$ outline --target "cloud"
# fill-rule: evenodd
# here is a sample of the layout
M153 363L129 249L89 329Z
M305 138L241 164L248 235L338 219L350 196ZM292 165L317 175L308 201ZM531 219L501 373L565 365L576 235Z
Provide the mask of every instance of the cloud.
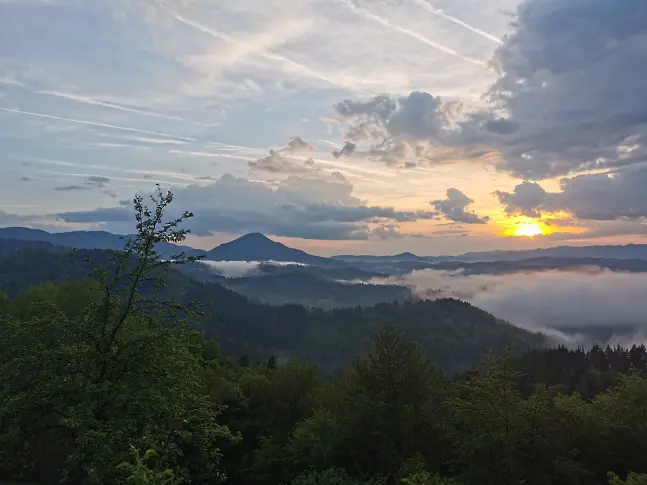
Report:
M317 151L312 145L308 143L300 137L296 136L291 139L288 144L286 151L293 153L305 151L308 152L312 152Z
M643 81L647 74L647 11L643 0L628 0L620 2L580 0L558 1L526 0L520 5L514 31L497 52L496 59L501 75L490 94L492 98L518 127L514 135L502 141L506 153L501 167L510 172L527 178L538 179L590 169L628 165L644 161L647 156L647 86Z
M372 283L408 285L420 298L436 298L453 297L468 301L476 306L516 325L532 331L543 332L563 343L573 346L601 343L642 343L647 331L644 316L647 312L647 301L644 297L647 287L647 274L614 272L594 267L561 271L528 272L500 275L477 275L467 276L461 273L431 270L421 270L402 276L371 280Z
M90 176L85 179L85 185L98 187L103 188L109 183L111 179L107 177L101 176Z
M33 222L39 219L38 217L30 215L21 215L9 213L2 210L0 210L0 226L4 227L13 226L20 226L28 224Z
M0 210L0 227L28 227L51 231L59 231L65 228L63 224L58 224L54 218L49 216L36 215L32 214L19 214L11 213ZM31 207L32 209L37 207Z
M561 180L561 192L549 193L536 183L527 182L517 185L512 193L498 191L494 193L503 205L508 215L524 215L530 217L541 217L542 212L565 211L582 220L609 221L619 219L639 219L647 217L647 198L643 197L647 181L647 167L630 167L610 173L580 175Z
M93 187L101 188L105 188L106 186L111 180L110 178L102 176L89 176L85 178L83 185L77 185L75 184L64 186L55 187L54 190L57 191L67 192L87 190Z
M440 99L428 93L415 91L404 97L394 99L386 95L377 96L367 101L358 101L347 99L337 104L335 109L350 125L347 138L356 141L381 137L401 137L409 139L424 140L436 138L447 123L446 114L443 110L443 105Z
M303 163L298 163L291 155L303 152L313 152L317 150L314 147L298 136L290 139L287 147L279 149L269 149L269 156L253 161L248 162L250 169L277 173L305 173L319 170L318 169L311 158Z
M314 162L311 160L303 164L297 162L288 156L283 154L287 152L270 149L269 156L263 158L256 161L252 161L248 162L250 169L275 173L306 173L315 170Z
M356 144L349 142L348 140L340 150L335 150L332 154L336 157L334 158L339 158L343 156L349 156L355 152L356 148Z
M470 224L486 224L490 217L479 217L474 211L468 210L469 206L475 202L457 189L451 188L447 190L447 198L443 200L436 200L429 203L446 218L452 221Z
M57 191L68 192L75 191L88 190L88 186L74 185L66 185L68 186L63 186L55 187L54 190Z
M512 193L500 191L493 193L504 207L505 211L509 216L522 215L533 218L541 218L541 210L544 210L548 196L547 192L538 184L533 182L523 182L515 187Z
M400 223L436 218L438 214L432 211L401 211L390 207L370 206L352 195L353 185L340 173L335 172L329 175L291 175L273 187L265 183L239 178L226 174L214 183L206 185L193 185L175 190L174 207L176 211L188 208L195 214L188 227L198 236L206 236L218 231L234 233L261 232L272 235L313 239L338 240L366 239L373 235L384 235L378 228L384 226L388 232ZM129 201L122 201L118 207L64 213L58 214L57 218L70 223L89 223L106 225L110 228L110 223L131 223L133 217Z
M218 274L230 278L256 277L265 274L264 269L268 267L279 267L296 265L297 266L305 266L301 263L292 262L262 261L220 261L202 260L201 263L206 265Z
M8 108L4 107L0 107L0 111L26 116L41 118L64 122L74 124L78 124L105 128L122 131L125 131L157 136L173 138L186 141L197 141L197 138L188 137L153 131L135 128L127 126L102 123L88 120L83 120L52 115Z
M645 197L645 189L647 182L647 167L641 167L637 169L628 169L609 174L581 175L562 181L562 193L554 195L560 206L580 219L609 220L624 218L633 219L647 217L647 201Z
M588 218L636 217L642 211L636 195L620 194L623 189L639 189L618 171L647 162L647 85L643 81L647 76L647 11L642 0L621 2L578 0L524 0L519 6L512 33L504 39L493 58L499 76L489 93L490 107L481 109L443 100L431 93L413 92L407 97L380 96L366 101L344 101L336 106L337 113L349 126L347 137L354 141L372 141L371 150L359 152L391 164L412 162L432 164L444 160L477 160L493 163L501 170L529 181L582 174L579 178L562 181L566 193L554 202ZM534 199L543 197L537 186L522 185L512 199L501 192L502 201L510 213L537 215ZM621 195L618 201L592 201L593 190ZM613 171L619 175L589 175L591 171ZM416 0L419 5L427 2Z
M392 165L405 166L414 164L435 165L451 163L468 159L481 160L491 157L492 148L484 145L486 140L475 127L476 122L474 117L465 115L461 104L453 101L444 101L439 97L426 92L415 91L406 96L394 98L387 95L376 96L368 100L355 100L347 99L335 105L335 110L347 127L346 137L353 142L346 142L350 149L334 152L335 156L346 155L353 153ZM502 130L509 129L508 125L484 115L480 115L478 123L492 130ZM370 145L368 149L358 150L356 143L366 142Z
M217 261L203 260L202 263L212 269L216 273L229 278L237 278L258 276L263 274L260 262L246 261Z
M420 42L433 48L469 63L479 66L484 66L486 62L462 54L455 50L445 45L430 39L412 30L393 23L384 18L374 14L367 10L359 6L351 0L338 0L352 11L387 28L408 36Z
M502 40L498 37L494 35L451 15L446 14L441 9L433 7L430 3L425 0L414 0L414 2L422 6L426 10L434 15L449 21L483 37L497 44L502 44Z

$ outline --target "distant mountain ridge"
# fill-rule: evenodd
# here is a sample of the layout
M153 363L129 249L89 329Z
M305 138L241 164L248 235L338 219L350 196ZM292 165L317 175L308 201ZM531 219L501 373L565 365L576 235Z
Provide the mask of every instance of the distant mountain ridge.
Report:
M292 262L320 266L336 266L355 263L394 263L477 262L516 261L543 258L565 259L586 258L647 260L647 244L583 246L561 246L543 249L471 252L456 256L419 256L409 252L393 255L380 256L366 255L339 255L328 258L310 254L304 251L292 248L271 239L260 233L249 233L219 246L207 252L186 246L178 246L167 243L160 244L158 250L164 258L181 251L193 256L206 255L207 259L218 261L269 261ZM80 249L120 249L123 245L123 237L104 231L81 231L54 233L22 227L0 228L0 239L13 239L24 241L38 242Z
M476 252L466 253L460 256L454 257L451 259L465 261L511 261L527 259L544 258L589 258L612 259L639 259L643 260L647 259L647 245L643 244L630 244L626 245L607 245L585 246L560 246L551 248L527 250Z
M128 236L118 235L103 231L82 231L51 233L41 230L22 227L0 228L0 239L39 243L46 243L58 246L80 249L118 250L123 247L125 240ZM184 252L190 256L200 256L206 252L186 246L181 246L168 243L159 243L156 248L162 257L170 257L180 252Z
M343 255L333 256L332 259L345 262L410 262L414 261L434 263L459 261L466 262L480 262L515 261L544 258L561 259L622 259L647 260L647 244L630 244L626 245L571 246L561 246L550 248L526 250L500 250L481 252L470 252L455 256L417 256L411 253L404 253L397 255L376 256L364 255Z

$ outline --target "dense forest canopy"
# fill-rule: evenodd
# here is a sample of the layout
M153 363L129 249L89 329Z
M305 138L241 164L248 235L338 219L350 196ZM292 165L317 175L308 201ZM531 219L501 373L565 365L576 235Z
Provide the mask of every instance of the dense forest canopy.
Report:
M163 216L173 194L158 191L149 208L139 196L134 201L138 233L119 251L82 254L80 259L41 248L2 261L0 304L0 480L37 483L107 484L372 485L446 485L647 484L647 351L644 347L579 350L537 348L536 337L513 328L474 307L455 300L383 305L334 311L307 311L301 306L270 307L253 303L219 286L196 283L172 269L193 260L182 255L162 262L155 248L158 243L179 243L186 235L181 223L192 214L168 221ZM25 272L19 261L27 256L37 263ZM478 353L483 357L475 367L467 362ZM251 351L268 356L256 363Z

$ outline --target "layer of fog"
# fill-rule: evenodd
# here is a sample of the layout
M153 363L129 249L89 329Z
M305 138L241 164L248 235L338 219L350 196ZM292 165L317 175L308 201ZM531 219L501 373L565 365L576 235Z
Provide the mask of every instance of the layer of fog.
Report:
M503 275L464 275L460 271L454 272L431 270L419 270L403 276L375 279L371 283L398 284L410 287L417 296L430 299L452 297L467 301L482 309L525 329L542 332L569 346L588 345L592 343L630 345L647 341L647 274L618 272L597 268L581 268L576 270L562 271L557 270L519 273Z
M259 276L263 274L262 268L265 266L293 266L291 265L303 266L303 263L272 261L222 261L202 260L202 262L218 274L230 278L235 278Z

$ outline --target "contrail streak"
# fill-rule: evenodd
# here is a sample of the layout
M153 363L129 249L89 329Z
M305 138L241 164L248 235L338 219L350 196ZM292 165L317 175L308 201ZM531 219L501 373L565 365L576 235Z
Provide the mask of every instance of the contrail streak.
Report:
M307 75L344 89L348 89L352 91L359 91L356 87L350 84L336 80L318 71L284 56L266 51L261 51L256 54L261 57L270 60L283 63L289 65ZM245 44L228 35L194 21L186 18L175 12L166 10L170 14L178 21L184 24L211 36L229 43L236 44Z
M453 16L446 14L440 9L434 7L425 0L412 0L413 2L418 4L431 13L439 17L454 23L488 39L498 44L502 44L503 42L500 38L471 25Z
M34 91L39 94L58 97L76 102L113 109L148 116L177 121L187 121L180 117L128 106L126 106L95 98L88 96L56 91Z
M338 0L341 2L348 8L357 13L386 27L395 30L411 37L438 50L473 64L484 67L485 63L484 61L463 55L456 51L446 46L433 41L411 30L392 23L386 19L376 15L361 7L354 4L349 0Z
M178 139L192 142L199 141L195 138L186 137L164 133L121 126L101 123L84 120L80 120L71 118L67 118L44 114L18 110L0 107L0 111L36 117L55 120L100 127L112 129L132 132Z

